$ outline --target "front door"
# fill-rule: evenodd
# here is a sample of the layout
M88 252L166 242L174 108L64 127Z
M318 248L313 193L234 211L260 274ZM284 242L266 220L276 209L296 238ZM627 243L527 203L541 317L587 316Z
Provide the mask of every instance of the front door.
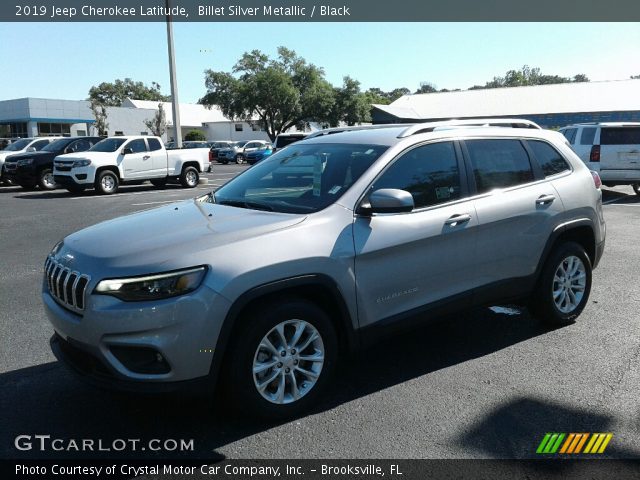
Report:
M398 214L375 214L371 217L357 216L354 223L355 266L359 319L361 328L383 320L392 320L400 314L470 291L476 284L474 263L476 248L475 233L478 222L472 201L467 200L462 164L453 141L446 141L421 145L404 152L374 182L371 191L383 188L395 188L411 192L415 205L413 212Z
M133 152L123 155L121 167L123 174L123 178L127 180L134 179L147 178L152 168L152 158L147 150L147 146L145 140L141 138L129 141L123 145L123 149L131 149Z

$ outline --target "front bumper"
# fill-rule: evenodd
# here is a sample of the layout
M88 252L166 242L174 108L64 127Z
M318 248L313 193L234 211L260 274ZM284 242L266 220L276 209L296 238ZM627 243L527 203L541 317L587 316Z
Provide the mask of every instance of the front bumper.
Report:
M86 307L82 315L71 312L56 301L48 292L48 287L44 283L42 295L46 313L56 333L51 343L54 353L61 360L93 383L118 389L142 391L164 391L173 389L174 384L203 378L209 375L215 348L221 326L229 306L228 301L204 285L191 294L154 302L123 302L113 297L88 294L86 298ZM122 351L130 352L134 356L143 352L152 352L153 356L158 355L167 368L158 370L141 369L129 354L123 356Z
M38 177L37 170L34 166L28 165L30 166L19 166L12 168L5 168L4 177L5 179L17 184L28 184L35 183L39 180Z

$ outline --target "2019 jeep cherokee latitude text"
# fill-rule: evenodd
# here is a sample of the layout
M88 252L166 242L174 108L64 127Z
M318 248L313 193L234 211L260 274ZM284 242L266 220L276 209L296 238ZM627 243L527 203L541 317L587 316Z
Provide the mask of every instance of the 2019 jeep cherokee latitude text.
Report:
M122 388L166 389L189 381L215 383L220 376L234 401L261 415L286 416L305 408L322 392L341 353L397 325L428 321L441 312L504 301L522 301L542 320L555 325L573 322L588 302L592 271L603 253L605 232L600 191L595 178L557 133L531 129L485 127L481 128L432 129L425 125L355 130L299 141L249 169L210 195L111 220L74 233L57 244L46 260L43 293L44 306L56 332L51 343L56 355L92 380Z

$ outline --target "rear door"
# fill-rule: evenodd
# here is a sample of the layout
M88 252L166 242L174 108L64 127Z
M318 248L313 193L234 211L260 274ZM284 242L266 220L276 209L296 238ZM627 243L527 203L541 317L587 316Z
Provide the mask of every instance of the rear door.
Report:
M611 177L622 180L627 179L632 180L636 180L640 179L640 125L622 126L610 127L602 126L600 134L600 169L604 179Z
M167 152L162 147L160 140L156 138L151 137L146 139L148 144L149 154L151 158L151 170L148 172L149 178L154 177L163 177L167 175L168 161Z
M355 269L360 327L369 326L382 321L398 320L405 314L442 300L449 300L458 294L469 291L476 285L476 246L475 235L478 222L472 201L468 199L465 174L459 150L453 140L417 146L401 154L373 183L371 191L383 188L394 188L411 192L416 206L412 212L395 214L375 214L371 216L356 216L353 227L355 247ZM465 300L460 300L458 307L465 307Z
M483 286L504 288L501 293L508 297L508 288L518 289L519 284L511 280L520 279L524 281L535 272L544 247L556 224L558 215L563 211L562 201L551 182L546 181L539 165L533 163L523 142L518 139L471 139L463 142L465 155L468 161L468 173L472 180L476 196L474 202L479 224L477 240L478 244L478 273L480 282Z

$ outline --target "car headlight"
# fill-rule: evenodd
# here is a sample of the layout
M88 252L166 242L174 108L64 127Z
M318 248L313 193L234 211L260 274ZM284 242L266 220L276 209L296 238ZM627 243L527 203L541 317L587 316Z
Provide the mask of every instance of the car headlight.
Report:
M81 167L85 167L91 164L91 160L85 159L83 160L77 160L73 162L72 167L73 168Z
M206 273L206 266L202 266L182 270L137 277L117 279L108 279L100 281L94 290L95 294L110 295L125 301L146 301L163 299L181 295L191 292L199 287Z
M28 159L21 159L17 161L17 165L20 166L29 165L33 163L34 159L32 158Z

